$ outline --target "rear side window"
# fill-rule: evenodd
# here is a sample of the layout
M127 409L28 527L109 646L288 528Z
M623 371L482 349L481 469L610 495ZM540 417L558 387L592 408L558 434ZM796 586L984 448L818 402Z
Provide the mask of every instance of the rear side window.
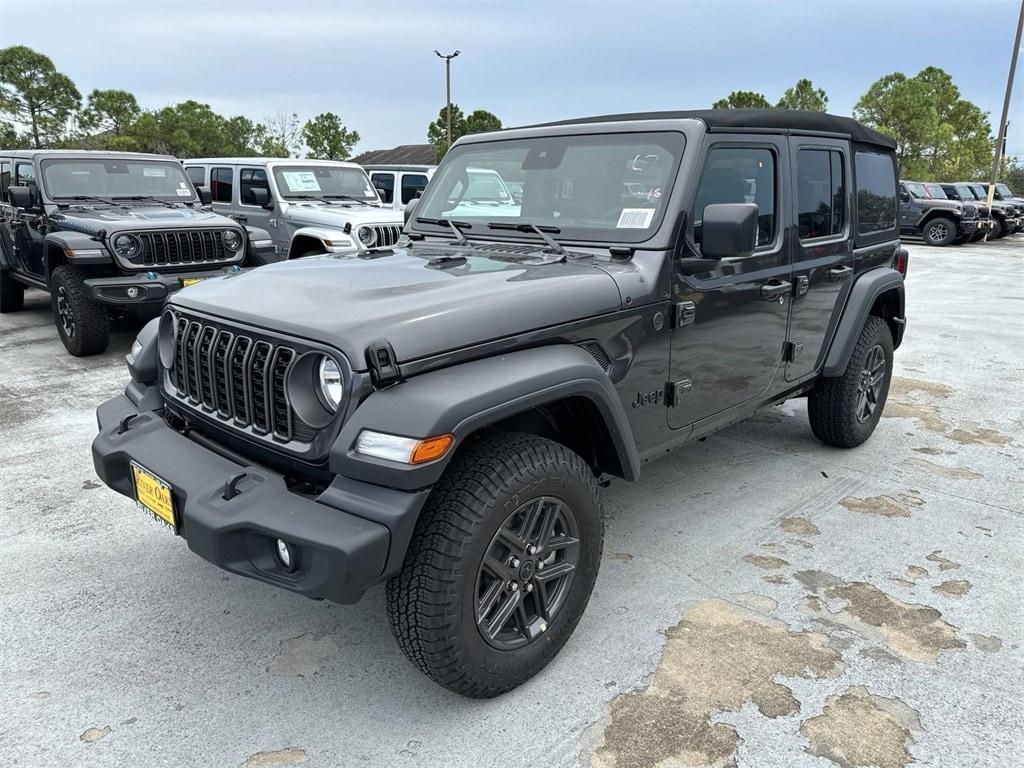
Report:
M269 186L266 171L262 169L241 169L240 174L240 200L241 204L250 205L255 205L252 195L252 190L256 188L266 189L269 196Z
M857 191L857 234L867 235L896 229L896 183L894 163L890 155L866 151L857 151L855 157L855 168Z
M205 168L200 166L190 167L185 169L185 172L190 181L196 186L205 186Z
M233 172L231 168L213 168L211 171L211 194L213 202L223 202L230 203L232 200L232 178Z
M426 187L427 179L426 175L416 174L404 174L401 183L401 199L403 204L407 204L419 194Z
M6 201L7 197L7 190L10 185L11 177L11 166L9 161L0 161L0 201Z
M384 202L389 204L393 202L394 196L394 185L395 187L394 175L390 173L375 173L371 175L371 179L373 186L379 190Z
M777 216L775 188L776 182L774 153L768 149L732 147L711 149L708 155L696 195L693 212L695 242L701 242L701 229L705 207L712 204L733 203L756 203L759 209L757 247L769 245L775 238Z
M797 193L799 234L802 240L841 235L845 225L845 203L846 193L843 158L840 152L832 150L805 149L797 152Z

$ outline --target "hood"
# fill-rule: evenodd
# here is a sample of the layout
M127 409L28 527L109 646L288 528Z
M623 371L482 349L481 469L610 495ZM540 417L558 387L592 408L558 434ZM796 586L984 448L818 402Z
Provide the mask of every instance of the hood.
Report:
M351 205L292 203L282 204L282 214L292 223L338 227L350 223L354 225L363 224L393 224L400 227L404 225L402 214L390 208L381 208L356 204Z
M172 208L155 205L151 207L134 206L126 209L115 207L64 209L49 215L50 221L59 224L62 229L94 235L101 229L111 232L124 230L139 231L151 229L222 227L230 226L237 228L237 223L221 215L202 209Z
M245 324L331 345L344 353L355 369L365 369L364 351L369 344L386 338L401 362L621 309L620 293L614 278L591 261L528 264L512 262L473 250L431 249L429 256L465 256L465 260L438 265L404 248L359 255L327 255L282 262L221 278L207 280L176 293L169 303Z

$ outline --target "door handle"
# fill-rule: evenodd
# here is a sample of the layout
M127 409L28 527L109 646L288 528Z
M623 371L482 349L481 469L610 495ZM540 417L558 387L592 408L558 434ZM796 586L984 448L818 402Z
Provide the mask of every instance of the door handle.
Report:
M789 293L792 287L791 283L782 281L763 284L760 289L760 295L763 300L775 300Z
M843 266L829 269L829 279L833 281L837 281L845 278L849 276L853 273L853 268L850 266Z
M241 224L244 224L248 221L247 216L241 215L233 215L229 217Z

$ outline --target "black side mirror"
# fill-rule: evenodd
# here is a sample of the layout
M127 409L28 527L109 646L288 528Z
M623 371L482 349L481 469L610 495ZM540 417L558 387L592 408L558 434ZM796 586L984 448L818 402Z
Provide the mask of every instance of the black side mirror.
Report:
M901 191L900 194L900 198L901 202L909 202L909 195L907 192Z
M212 202L212 195L209 189L202 185L196 185L196 189L202 205L210 205Z
M19 185L17 186L10 186L7 191L7 198L9 203L14 207L20 209L29 210L36 207L38 200L36 189L32 187Z
M416 197L408 202L403 212L405 225L409 223L415 209L420 201L420 197Z
M248 190L249 203L260 207L266 210L270 210L274 207L270 197L269 189L262 187L253 187Z
M701 232L701 251L704 258L715 259L742 257L749 256L755 249L757 240L759 209L757 205L752 203L728 203L724 204L712 204L704 207Z
M382 202L387 202L387 190L382 187L375 187L375 189L380 198Z

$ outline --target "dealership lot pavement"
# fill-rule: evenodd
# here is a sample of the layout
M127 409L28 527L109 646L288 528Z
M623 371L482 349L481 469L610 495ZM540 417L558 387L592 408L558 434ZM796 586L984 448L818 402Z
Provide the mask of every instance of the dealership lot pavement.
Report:
M616 483L604 492L608 521L604 562L592 601L575 635L549 668L522 688L496 700L476 702L455 697L424 678L405 661L389 635L380 588L355 607L318 603L227 574L207 564L94 477L89 451L96 404L124 387L123 357L138 326L125 325L106 355L85 360L67 356L56 337L44 294L31 292L24 312L0 317L0 752L6 765L27 766L577 766L639 768L682 755L678 765L794 766L879 765L989 766L1013 763L1024 735L1024 607L1020 587L1024 548L1024 234L990 244L936 250L912 245L907 295L909 322L886 412L872 441L853 452L825 448L811 437L801 400L777 407L650 466L639 484Z

